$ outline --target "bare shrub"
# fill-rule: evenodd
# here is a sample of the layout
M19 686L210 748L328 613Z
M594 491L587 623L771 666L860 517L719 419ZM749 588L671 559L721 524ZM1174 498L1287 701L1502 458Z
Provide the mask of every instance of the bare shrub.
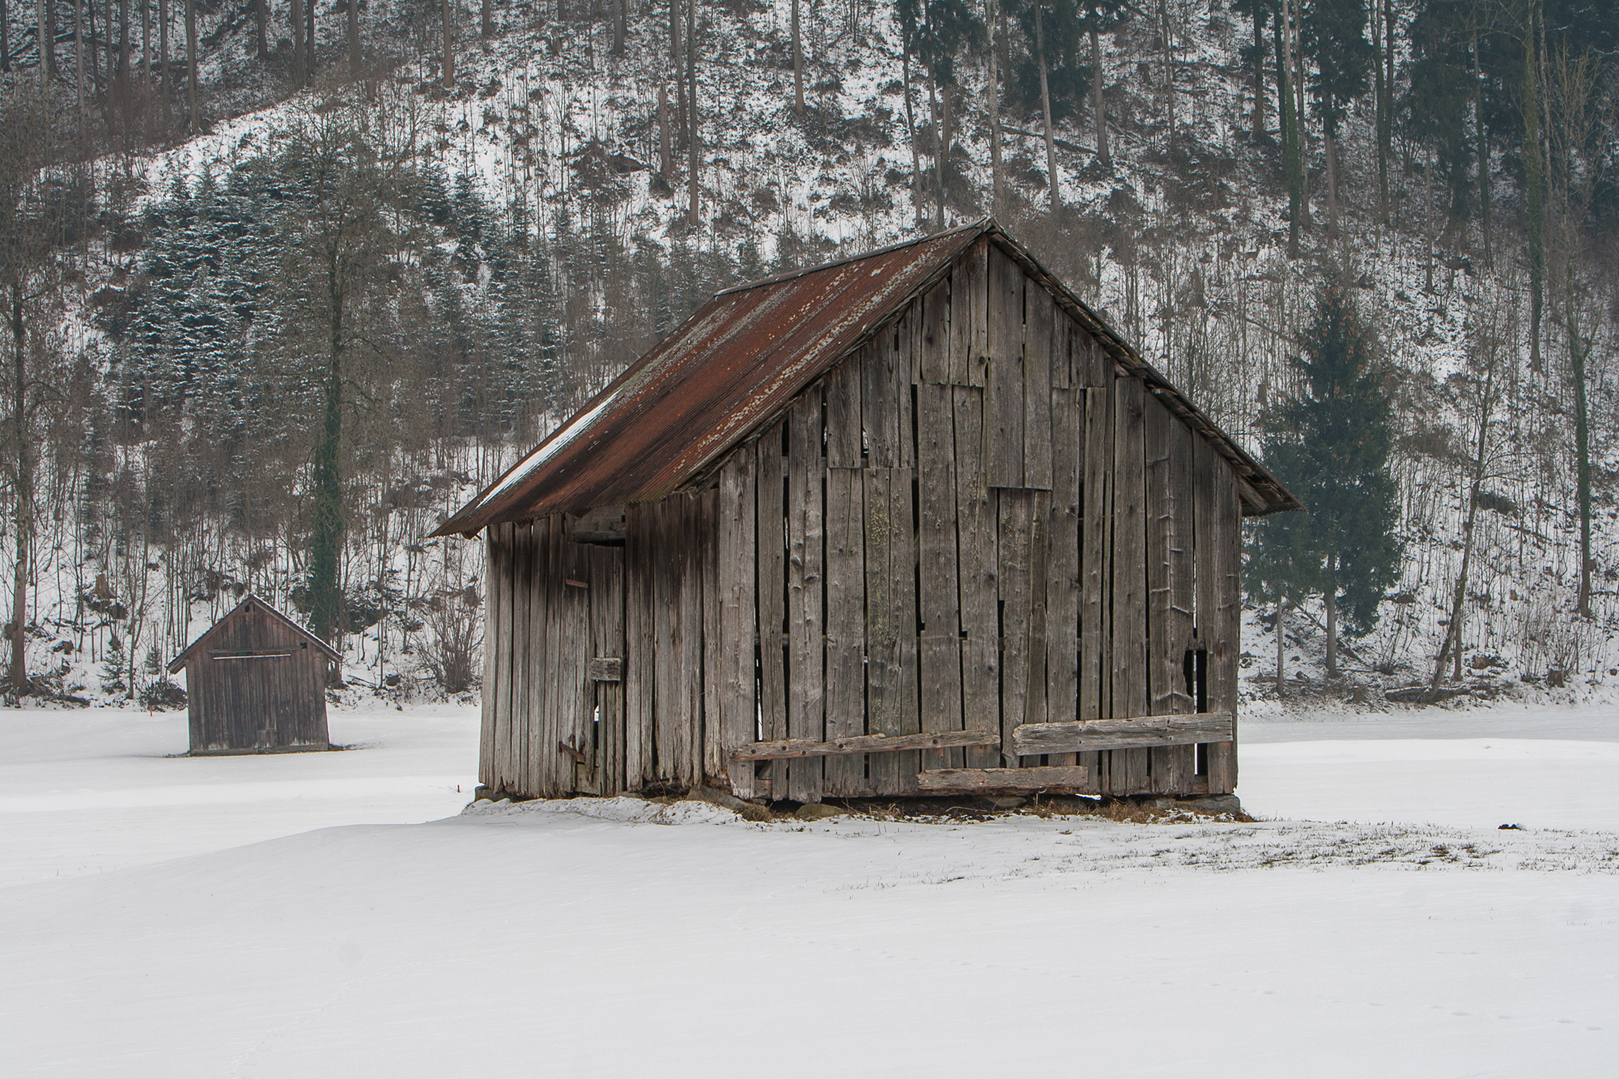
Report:
M423 665L430 671L437 686L447 694L459 694L475 686L479 672L474 665L480 656L482 640L480 616L481 598L471 587L437 597L441 602L430 603L425 625L429 633L420 646Z

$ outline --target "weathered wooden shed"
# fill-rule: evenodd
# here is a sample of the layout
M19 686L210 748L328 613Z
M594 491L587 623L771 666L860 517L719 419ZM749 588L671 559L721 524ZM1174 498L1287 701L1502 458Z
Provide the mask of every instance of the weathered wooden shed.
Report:
M330 646L250 592L230 611L175 658L167 667L170 674L186 671L191 754L256 753L330 749L325 694L327 667L340 658Z
M1297 507L1282 487L991 220L853 259L728 290L710 301L437 532L485 536L488 554L481 783L517 797L717 786L741 796L792 800L1036 789L1119 795L1228 793L1235 786L1240 516Z

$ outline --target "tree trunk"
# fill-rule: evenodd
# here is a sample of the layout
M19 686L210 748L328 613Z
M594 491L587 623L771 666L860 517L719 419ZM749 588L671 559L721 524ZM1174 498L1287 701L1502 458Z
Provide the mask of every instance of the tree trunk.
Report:
M188 82L188 100L190 129L194 135L201 131L200 123L199 82L195 9L197 0L186 0L185 15L187 42Z
M1591 618L1591 580L1592 564L1591 541L1592 491L1592 470L1589 437L1589 416L1586 367L1589 350L1576 318L1572 279L1575 268L1571 265L1569 269L1566 328L1569 342L1572 379L1574 383L1576 412L1575 429L1577 476L1577 496L1580 531L1580 574L1576 609L1581 617Z
M1055 162L1053 124L1049 87L1047 63L1043 47L1043 23L1039 0L1035 1L1035 21L1037 52L1044 125L1045 145L1051 213L1055 216L1061 211L1062 203L1059 186L1060 180Z
M1336 679L1339 673L1338 669L1336 627L1336 584L1335 573L1337 556L1329 556L1329 565L1333 571L1329 575L1328 585L1325 591L1326 639L1325 658L1326 678Z
M454 40L454 26L452 0L441 0L441 18L443 37L443 57L442 64L443 86L446 90L453 90L455 85Z
M158 19L159 64L162 73L161 84L161 118L166 139L170 133L172 128L172 70L170 65L169 32L169 0L159 0ZM90 9L93 23L93 2Z
M27 428L28 400L27 356L22 281L15 278L11 284L10 316L14 353L12 420L17 457L14 521L16 556L14 567L11 627L11 650L9 679L13 693L20 697L27 691L26 648L27 594L34 523L33 513L34 487L34 445Z
M625 54L627 30L627 0L616 0L614 11L613 39L610 54L615 57L621 57Z
M1105 168L1110 167L1111 161L1108 140L1103 71L1098 32L1093 25L1089 32L1092 61L1091 93L1096 135L1096 160Z
M1519 106L1524 126L1523 156L1527 207L1531 297L1530 328L1530 365L1537 374L1542 371L1541 342L1544 284L1544 247L1543 234L1544 212L1543 167L1540 126L1540 78L1538 61L1539 24L1537 3L1528 5L1529 25L1524 41L1525 59Z
M1323 136L1323 144L1326 172L1328 204L1328 236L1335 240L1338 235L1338 190L1337 167L1337 140L1331 132L1324 129Z
M996 0L986 0L986 25L989 30L988 70L987 89L989 96L990 139L992 178L992 212L999 215L1004 209L1004 184L1001 139L1000 94L1000 82L996 35L998 26Z
M801 43L800 8L800 0L791 0L790 16L791 54L794 78L794 106L796 115L802 120L804 113L803 72L803 59Z
M318 69L318 54L315 11L316 7L316 0L310 0L304 5L305 11L305 34L307 74L312 78Z
M10 58L9 25L9 6L5 0L0 0L0 72L7 72L11 71Z
M1491 215L1491 152L1489 146L1487 129L1483 114L1483 80L1481 70L1478 36L1475 30L1472 39L1472 48L1474 67L1474 115L1477 140L1478 174L1480 193L1481 239L1486 264L1493 266Z
M141 77L141 95L140 104L143 121L143 127L149 134L151 123L151 114L153 102L152 27L150 0L142 0L141 6L142 38Z
M931 71L928 77L928 87L930 102L930 125L935 138L935 182L937 209L936 228L943 229L945 220L945 201L943 155L941 147L944 140L940 130L939 115L938 90Z
M671 55L676 85L676 128L683 140L688 136L688 115L686 81L684 77L684 51L682 45L681 11L680 0L669 0L669 15Z
M1162 61L1166 127L1168 152L1173 159L1176 152L1176 134L1175 115L1176 103L1171 31L1167 8L1167 0L1159 0L1158 11L1160 24L1159 29L1163 53Z
M42 93L48 91L50 83L53 64L53 50L51 38L48 0L36 0L36 28L39 56L38 74L39 78L39 87Z
M312 482L312 523L309 578L311 632L330 644L334 639L338 624L340 604L339 570L344 527L339 456L342 422L341 333L341 306L332 316L329 367L323 386L324 418L321 436L315 447ZM340 305L341 299L334 298L332 302Z
M86 57L84 43L83 0L74 0L74 56L78 135L82 141L87 133L85 107L85 87L84 70ZM0 4L0 20L5 17L3 4ZM0 51L5 46L0 42Z
M289 21L292 38L293 51L292 82L295 87L301 87L304 82L305 73L302 8L301 0L289 0Z
M262 62L268 59L269 52L267 42L269 12L267 0L253 0L256 32L256 51L257 59Z
M1300 165L1299 172L1301 228L1308 229L1311 225L1311 212L1308 170L1308 136L1306 120L1305 83L1305 62L1301 42L1302 0L1294 6L1295 15L1292 37L1293 72L1295 143Z
M659 176L665 188L669 189L672 172L672 156L670 127L668 113L668 101L666 87L660 84L658 91Z
M907 127L913 167L912 184L912 195L914 222L918 230L923 226L925 218L923 209L924 195L922 187L912 93L909 42L902 33L902 77Z
M688 161L688 192L689 196L688 223L689 227L696 227L700 224L699 209L700 150L699 135L699 119L695 69L696 37L695 6L697 0L687 0L686 7L687 30L686 37L686 67L688 88L687 92L689 116Z
M493 36L492 8L491 0L481 0L480 11L480 36L482 41L487 41Z
M363 63L358 14L358 0L346 0L347 4L346 32L348 57L351 76L358 79L362 73Z
M1292 88L1292 66L1290 19L1290 0L1282 0L1281 14L1278 19L1276 31L1279 113L1283 145L1284 172L1289 198L1288 257L1294 259L1298 258L1302 193L1299 177L1302 167L1297 138L1297 129Z
M1276 640L1276 690L1279 698L1285 694L1285 644L1284 617L1286 605L1285 598L1278 596L1277 603L1275 632Z
M1263 35L1264 20L1261 15L1261 9L1256 7L1253 17L1253 54L1255 58L1253 77L1253 92L1254 98L1252 139L1255 145L1262 145L1267 141L1268 135L1265 124L1265 86L1264 69L1265 43Z
M1376 220L1380 223L1388 223L1388 179L1386 146L1383 137L1390 106L1389 91L1384 79L1384 29L1386 22L1382 5L1374 0L1370 6L1372 36L1373 86L1375 101L1374 137L1378 175L1378 196Z

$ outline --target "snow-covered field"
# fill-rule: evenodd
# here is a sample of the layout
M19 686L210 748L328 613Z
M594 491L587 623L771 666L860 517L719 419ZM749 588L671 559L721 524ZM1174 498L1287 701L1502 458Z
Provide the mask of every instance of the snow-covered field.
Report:
M989 1074L1328 1076L1610 1075L1619 1047L1619 713L1612 709L1428 711L1304 720L1277 715L1245 723L1240 795L1261 824L1117 824L1094 818L1011 816L984 823L926 824L867 819L749 824L702 802L659 807L631 799L479 807L461 816L476 764L475 709L335 710L332 736L359 749L322 755L184 759L184 716L105 711L0 712L0 1075L86 1077L625 1075L943 1076Z

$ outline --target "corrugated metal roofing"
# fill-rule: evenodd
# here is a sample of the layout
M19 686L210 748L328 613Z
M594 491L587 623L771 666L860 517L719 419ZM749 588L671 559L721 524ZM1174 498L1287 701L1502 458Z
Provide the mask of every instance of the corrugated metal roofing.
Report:
M1252 459L1190 404L1150 365L988 218L975 223L825 266L779 276L721 292L626 371L526 457L444 523L434 535L474 534L490 524L663 497L695 478L730 449L775 418L807 386L855 349L948 271L955 259L981 236L988 236L1052 292L1060 304L1092 331L1123 366L1141 376L1165 403L1214 440L1250 489L1244 493L1252 513L1297 508L1297 502Z

